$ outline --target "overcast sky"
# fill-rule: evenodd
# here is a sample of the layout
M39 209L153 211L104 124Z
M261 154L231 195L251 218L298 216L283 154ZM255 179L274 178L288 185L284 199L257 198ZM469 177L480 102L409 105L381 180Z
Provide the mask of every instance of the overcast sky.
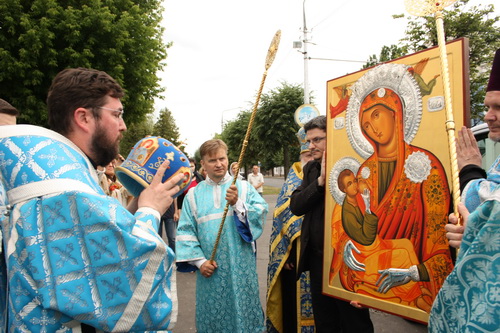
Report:
M164 41L174 43L168 50L167 66L161 75L165 99L156 101L156 110L166 107L172 112L183 139L187 144L186 151L192 156L201 144L221 131L221 124L234 119L240 110L251 110L255 101L255 96L261 83L267 51L274 34L279 28L282 32L281 41L275 61L269 70L263 93L276 88L284 81L302 85L304 81L304 57L298 50L293 48L293 42L302 40L303 14L303 0L253 0L249 1L233 0L164 0ZM404 36L407 19L392 19L393 14L407 14L403 0L305 0L306 24L309 31L308 55L313 58L348 60L352 62L309 59L309 85L315 104L322 114L326 114L326 81L360 70L363 64L371 54L379 54L381 46L395 44ZM471 4L480 4L480 0L472 0Z

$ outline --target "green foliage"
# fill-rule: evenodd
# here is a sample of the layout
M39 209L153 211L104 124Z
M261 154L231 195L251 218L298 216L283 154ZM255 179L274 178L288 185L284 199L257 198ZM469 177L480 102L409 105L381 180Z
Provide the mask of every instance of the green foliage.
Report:
M246 171L253 165L261 161L261 171L269 170L276 166L284 165L286 171L291 166L290 159L297 160L300 152L300 147L296 135L299 128L294 119L295 110L303 103L303 87L283 82L281 86L261 96L260 105L256 113L251 133L242 164ZM227 122L220 137L227 143L229 150L228 158L231 162L238 160L251 115L251 111L242 111L234 121Z
M386 62L398 58L407 54L407 48L398 46L393 44L389 46L383 46L380 53L378 57L374 54L370 56L367 62L363 67L363 69L371 67L381 63Z
M147 136L151 136L153 132L154 124L152 118L148 115L143 121L131 123L131 124L127 126L127 131L124 133L123 138L120 143L120 152L125 158L129 153L130 151L137 142Z
M283 81L281 86L267 93L262 95L259 109L256 116L254 128L255 132L255 136L262 144L263 149L259 152L259 157L262 162L265 169L269 169L275 166L283 165L287 171L291 164L289 159L297 160L299 153L299 143L296 134L299 128L295 121L294 116L295 111L299 106L303 104L303 88L299 85L289 84ZM278 158L281 152L283 158ZM290 148L295 147L295 150Z
M168 140L178 147L181 145L179 130L175 122L175 120L171 112L167 109L169 108L165 108L160 111L159 117L153 128L153 135L162 137Z
M469 0L460 0L443 11L443 17L446 40L449 41L466 36L469 40L470 52L469 56L471 103L471 118L478 120L482 117L484 95L494 53L500 46L500 30L499 23L500 17L494 15L494 5L473 6L465 10ZM395 50L402 50L402 54L395 53L394 57L423 50L438 45L435 19L432 15L427 17L409 18L405 36L397 46L384 47L381 51ZM385 61L393 59L391 53L379 56L380 61ZM370 65L375 64L377 59L372 55L368 61ZM389 58L384 57L389 54Z
M243 111L238 114L236 119L226 123L220 137L228 146L228 158L230 163L238 161L242 148L251 115L251 111ZM260 148L260 143L258 139L254 134L252 130L242 163L242 167L257 164Z
M457 2L444 12L443 18L445 30L445 34L447 41L462 37L469 37L470 55L469 53L470 73L471 109L471 117L477 119L482 116L484 95L490 71L494 53L500 46L500 28L498 24L500 18L497 16L493 16L494 10L493 5L475 6L466 11L462 8L470 1L466 0L462 0ZM408 24L407 35L403 40L409 51L414 52L422 50L432 46L437 45L437 36L435 20L430 17L411 19Z
M124 116L127 123L138 122L145 118L145 115L153 111L154 98L162 91L156 73L165 65L161 62L166 58L166 49L171 45L165 45L160 41L164 29L160 27L161 15L161 0L75 0L71 1L39 0L28 1L16 0L0 1L0 92L0 96L7 100L21 111L20 122L46 126L47 116L45 101L48 89L54 76L65 67L89 67L105 71L117 80L127 92L123 102L127 111Z

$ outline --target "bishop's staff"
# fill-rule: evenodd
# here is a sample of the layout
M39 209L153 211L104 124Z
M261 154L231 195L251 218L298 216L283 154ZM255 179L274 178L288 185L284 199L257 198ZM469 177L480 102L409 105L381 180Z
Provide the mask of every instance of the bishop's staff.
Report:
M275 34L273 38L270 46L268 50L266 59L265 64L265 71L263 75L257 96L253 108L245 136L242 145L242 149L239 156L238 161L238 167L241 165L246 149L254 120L261 95L263 88L267 75L267 71L272 64L275 58L278 48L280 40L281 34L281 30L278 30ZM215 256L222 232L224 224L227 214L229 206L229 202L227 202L224 210L221 223L218 232L217 236L211 256L210 261L214 261ZM233 178L232 185L235 184L239 174L235 172Z
M452 191L453 197L455 215L458 215L457 206L460 200L459 172L458 168L456 151L455 136L455 123L452 109L449 73L444 31L443 17L442 10L446 7L457 1L455 0L405 0L405 7L410 14L418 16L426 16L434 14L436 20L437 36L439 49L440 53L441 69L443 80L444 93L446 110L446 128L448 136L448 141L451 164Z

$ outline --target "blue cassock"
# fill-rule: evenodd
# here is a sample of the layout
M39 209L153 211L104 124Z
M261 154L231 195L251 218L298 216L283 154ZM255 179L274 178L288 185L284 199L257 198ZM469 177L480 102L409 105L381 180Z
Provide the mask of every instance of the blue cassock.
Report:
M256 268L256 258L252 244L262 233L268 207L265 201L248 182L237 180L238 196L244 202L247 212L245 224L239 221L232 208L229 208L216 254L214 259L218 266L211 278L204 278L198 270L196 294L196 326L199 333L213 332L250 333L264 332L264 319L259 297L259 289ZM233 178L228 175L218 184L208 178L189 191L184 201L176 238L176 254L178 262L210 259L226 204L225 196Z
M431 312L429 322L429 332L500 332L500 156L487 173L487 179L479 179L469 182L463 192L462 199L470 213L454 270L450 273L435 299Z
M33 125L2 126L0 137L0 173L6 192L2 199L11 205L2 207L2 228L8 278L3 280L0 290L7 295L7 304L0 304L1 309L7 308L7 322L4 315L0 320L1 328L9 332L81 332L81 322L103 331L138 332L167 330L176 321L177 307L173 269L174 254L158 235L159 213L145 207L132 216L116 199L106 196L98 184L95 170L81 150L66 138L52 131ZM5 261L1 260L1 269L5 269Z

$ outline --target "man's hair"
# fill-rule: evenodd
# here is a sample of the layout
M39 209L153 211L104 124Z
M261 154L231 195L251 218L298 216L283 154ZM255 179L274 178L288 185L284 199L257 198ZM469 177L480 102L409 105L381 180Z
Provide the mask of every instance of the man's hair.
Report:
M17 117L19 114L18 110L9 103L6 101L2 99L0 99L0 113L6 114Z
M192 163L196 164L196 162L194 158L193 157L189 157L188 160L191 164Z
M202 159L207 155L209 155L215 152L221 148L223 148L226 152L228 151L228 147L227 146L222 140L218 139L213 139L205 142L201 145L200 150L200 154Z
M310 130L317 128L326 132L326 116L317 116L309 121L304 125L304 129L306 133L307 132Z
M124 93L121 87L111 76L104 72L93 69L83 68L68 68L58 73L53 80L49 90L47 99L49 122L49 127L53 130L64 135L71 131L71 125L74 111L78 108L90 108L94 116L99 119L100 115L99 107L103 106L106 102L106 96L110 96L114 98L119 98L123 97Z

